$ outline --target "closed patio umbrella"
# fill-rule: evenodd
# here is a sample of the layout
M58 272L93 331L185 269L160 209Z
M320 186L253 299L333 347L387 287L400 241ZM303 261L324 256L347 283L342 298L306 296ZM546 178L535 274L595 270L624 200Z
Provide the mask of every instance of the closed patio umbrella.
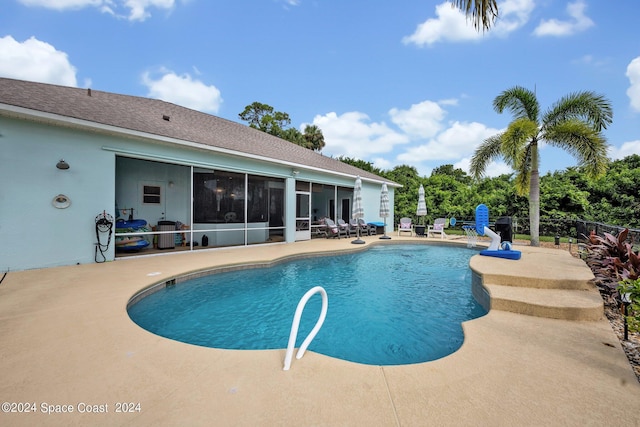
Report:
M390 239L390 237L386 235L386 218L390 216L389 197L388 193L388 189L386 183L382 184L380 199L380 203L379 216L384 219L384 230L383 228L384 234L379 239Z
M427 214L427 210L425 198L425 192L422 183L419 188L418 197L418 204L416 213L418 217L422 217ZM418 226L416 226L416 235L424 235L424 224L420 224L421 228L419 229L423 231L418 231Z
M364 217L364 210L362 202L362 182L359 176L356 179L354 187L353 203L352 212L352 218L356 220L363 219ZM357 229L357 239L350 243L357 244L362 244L366 243L360 238L360 226Z
M417 216L423 216L427 215L427 210L425 198L425 193L423 185L421 184L419 188L418 199L418 203L417 210L416 212Z

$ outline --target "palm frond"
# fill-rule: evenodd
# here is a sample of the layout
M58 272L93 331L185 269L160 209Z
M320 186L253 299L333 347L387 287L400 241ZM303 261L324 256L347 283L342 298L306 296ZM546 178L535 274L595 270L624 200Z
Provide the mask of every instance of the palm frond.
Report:
M528 172L518 172L515 177L515 181L516 193L520 196L527 196L529 193L530 182L530 178L531 174L527 171Z
M491 26L495 21L498 15L498 8L496 0L450 0L453 6L458 8L463 11L468 18L471 17L475 29L489 30Z
M494 99L493 104L494 110L499 113L501 113L506 109L512 113L516 119L521 118L526 118L532 121L537 122L539 118L539 104L535 93L521 86L515 86L504 91Z
M502 146L501 150L505 158L511 165L516 170L519 162L519 159L522 155L525 148L531 141L535 141L538 132L538 128L536 123L526 118L520 118L511 122L502 137Z
M537 158L532 151L537 150L537 144L527 144L520 153L516 164L512 167L517 173L515 177L516 194L523 196L527 196L529 192L530 184L531 171L533 168L534 157L536 160Z
M603 96L589 91L575 92L563 97L554 104L544 116L543 120L544 126L552 126L556 123L571 119L579 119L590 124L596 131L600 131L605 128L612 122L613 114L611 103Z
M545 141L550 145L564 149L572 155L578 162L579 166L583 167L587 175L591 178L596 178L603 175L607 169L609 161L607 155L608 144L603 135L589 124L577 119L568 119L546 129L544 136Z
M472 157L470 165L470 174L477 179L481 178L490 162L496 158L500 157L502 154L501 150L502 146L502 134L497 134L484 140L484 142L477 147Z

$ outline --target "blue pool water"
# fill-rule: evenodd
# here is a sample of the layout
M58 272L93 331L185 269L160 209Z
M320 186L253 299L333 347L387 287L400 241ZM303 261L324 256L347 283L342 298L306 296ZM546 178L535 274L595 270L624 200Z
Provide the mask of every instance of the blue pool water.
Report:
M227 272L190 280L161 290L144 298L129 308L130 318L143 328L161 336L192 344L225 349L286 349L294 313L300 298L313 286L322 286L328 294L328 312L324 325L309 347L311 351L350 361L375 365L409 364L435 360L455 352L463 343L461 322L482 316L487 313L474 299L471 293L471 273L468 260L478 251L463 248L428 245L387 245L373 247L363 252L291 261L271 267ZM321 295L316 293L309 301L303 313L296 348L300 345L317 321L321 308Z

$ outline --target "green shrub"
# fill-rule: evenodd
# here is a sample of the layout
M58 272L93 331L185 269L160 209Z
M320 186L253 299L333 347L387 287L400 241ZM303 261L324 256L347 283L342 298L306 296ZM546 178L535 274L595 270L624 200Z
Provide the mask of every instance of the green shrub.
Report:
M622 297L627 297L629 302L628 312L626 318L628 327L630 331L640 332L640 279L626 279L620 282L619 281L618 291Z

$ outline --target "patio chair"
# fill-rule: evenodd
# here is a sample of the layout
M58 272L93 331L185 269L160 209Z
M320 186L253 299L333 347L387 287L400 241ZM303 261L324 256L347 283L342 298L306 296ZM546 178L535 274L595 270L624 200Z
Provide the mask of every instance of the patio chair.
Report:
M337 224L341 229L345 231L347 236L356 235L357 233L357 227L352 225L352 224L346 222L342 219L338 219Z
M377 231L376 227L369 224L364 221L364 219L358 219L357 223L361 230L361 234L365 233L370 236L371 235L376 235Z
M360 220L352 219L350 219L349 223L352 228L357 232L359 229L360 233L360 236L367 235L369 235L369 232L368 228L364 227L360 224Z
M398 235L399 237L401 232L409 232L412 237L413 235L413 226L412 221L411 219L407 217L403 217L402 219L401 217L398 227Z
M443 239L447 237L445 232L444 231L444 230L447 220L446 218L438 218L434 220L434 224L428 226L427 235L428 238L430 235L439 234L441 239Z
M325 218L324 223L325 221L325 227L326 237L329 238L335 238L337 237L339 239L341 235L348 237L348 234L346 234L346 231L342 230L334 221L329 218Z

